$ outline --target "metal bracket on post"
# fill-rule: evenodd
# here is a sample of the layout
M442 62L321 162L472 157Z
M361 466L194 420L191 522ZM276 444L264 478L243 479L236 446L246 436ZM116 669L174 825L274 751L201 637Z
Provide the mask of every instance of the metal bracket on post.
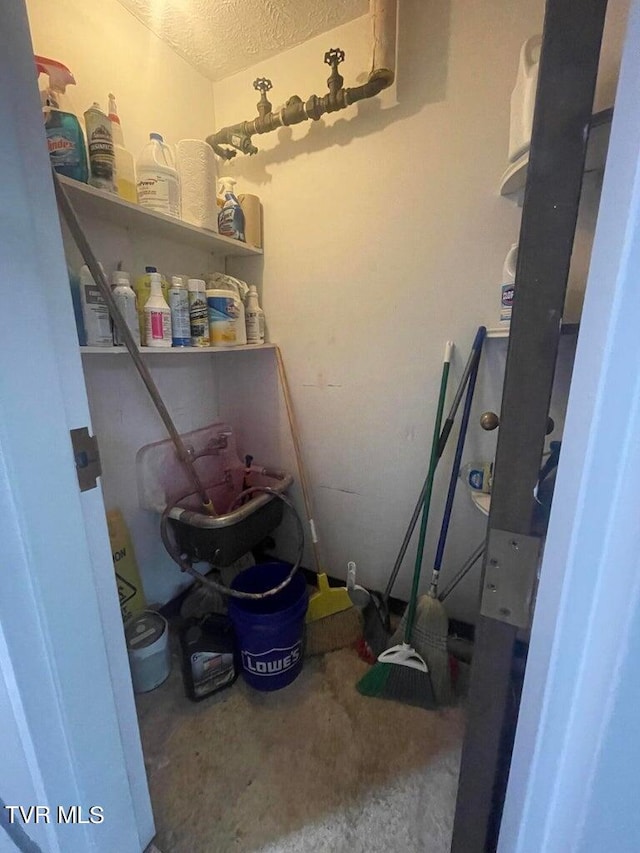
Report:
M70 433L79 485L82 492L95 488L97 484L97 479L102 473L97 438L90 435L87 427L71 429Z
M489 531L487 543L487 555L481 606L481 615L521 628L529 628L537 580L542 541L539 537L514 533L507 531L494 529Z

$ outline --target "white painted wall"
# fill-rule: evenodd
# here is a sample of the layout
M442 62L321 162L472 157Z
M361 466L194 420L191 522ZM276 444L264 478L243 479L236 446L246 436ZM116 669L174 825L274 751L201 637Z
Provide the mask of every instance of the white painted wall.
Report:
M270 338L282 345L300 423L328 570L342 576L348 559L356 560L364 583L384 587L426 471L443 344L450 337L458 344L451 379L458 380L477 325L497 325L499 281L505 252L518 235L520 210L497 194L497 183L506 165L510 98L521 43L542 26L543 3L486 0L482 2L400 2L397 86L378 100L362 103L331 117L254 139L261 152L252 158L238 158L226 169L238 179L238 190L258 193L264 204L265 253L262 294ZM257 76L268 76L275 85L269 96L275 107L292 95L324 94L327 69L322 62L325 49L338 46L347 52L341 69L347 86L361 83L370 66L370 32L367 18L362 18L214 86L217 128L254 116L256 98L250 82ZM465 458L490 455L495 437L481 434L476 416L485 408L499 408L506 342L488 340ZM484 522L461 490L456 502L443 574L444 582L483 536ZM274 430L284 425L281 412L268 416L275 384L252 380L248 361L245 375L232 379L238 394L237 418L266 418ZM448 602L451 614L468 620L475 616L478 573L474 573ZM437 488L425 566L432 559L453 447L444 458ZM286 428L272 442L272 453L286 452L293 468ZM566 368L554 412L561 424L569 372ZM407 560L395 593L407 595L411 566ZM608 49L603 81L616 72L615 50ZM256 273L237 261L236 268L249 278ZM235 392L224 388L223 401ZM609 95L601 82L602 100Z
M95 99L106 109L109 91L116 95L126 145L136 157L146 142L150 131L160 131L171 144L182 138L203 138L212 131L213 107L211 83L151 32L116 0L85 2L81 0L28 0L27 5L33 44L36 53L62 61L73 73L78 85L67 88L75 110L81 121L83 113Z

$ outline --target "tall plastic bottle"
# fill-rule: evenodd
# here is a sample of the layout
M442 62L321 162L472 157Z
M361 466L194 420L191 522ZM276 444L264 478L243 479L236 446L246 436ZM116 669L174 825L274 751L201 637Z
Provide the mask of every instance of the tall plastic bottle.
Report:
M126 149L120 120L114 95L109 93L109 117L111 125L114 146L115 160L116 187L118 195L125 200L137 204L136 175L133 155Z
M109 312L105 301L87 266L83 265L80 271L80 291L82 307L82 312L86 334L86 344L90 346L111 347L113 343Z
M195 347L208 347L210 344L208 318L208 313L205 281L198 279L188 279L188 287L190 322L191 345Z
M518 251L518 243L514 243L510 248L505 259L502 273L500 322L506 325L510 324L512 313L512 307L514 295L515 280Z
M75 84L75 80L69 69L58 61L35 55L36 68L39 73L48 74L48 86L40 92L45 124L45 129L50 160L55 171L70 178L86 183L89 176L87 156L83 132L79 121L71 107L66 92L66 86Z
M180 189L179 178L169 146L163 141L163 137L158 133L150 133L150 140L140 154L136 163L138 203L155 211L179 218L180 214Z
M521 48L516 82L511 97L509 148L509 162L514 162L526 152L530 145L542 39L541 35L535 35L526 40Z
M145 320L144 307L151 293L151 274L158 272L156 266L146 266L144 275L137 278L134 285L134 289L137 299L140 334L141 344L144 346L146 342L145 333ZM169 286L165 277L161 275L162 291L166 302L168 302L169 290Z
M144 307L145 321L145 339L147 347L171 347L171 310L164 297L162 291L161 276L157 273L150 273L151 294Z
M188 291L186 287L182 276L173 276L171 282L171 286L169 290L169 305L171 309L172 341L172 347L187 347L191 346L190 320Z
M114 193L116 192L115 177L115 155L110 119L101 109L98 103L94 102L90 108L86 110L84 114L90 172L90 178L89 183L93 186Z
M250 285L246 301L245 311L247 344L254 345L259 345L265 343L265 322L264 313L259 304L257 290L255 285Z
M112 275L112 295L137 345L140 346L140 331L139 326L136 295L131 287L129 273L118 269ZM113 336L113 342L115 346L124 346L124 341L112 320Z
M235 194L234 188L236 183L235 179L228 177L224 177L220 179L222 202L222 206L218 214L218 229L220 234L237 240L245 241L245 219L243 210L239 201Z

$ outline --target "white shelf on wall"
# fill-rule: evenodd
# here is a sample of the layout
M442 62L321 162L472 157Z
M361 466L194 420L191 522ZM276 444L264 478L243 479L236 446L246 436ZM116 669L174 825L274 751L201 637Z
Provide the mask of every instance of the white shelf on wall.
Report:
M140 347L139 350L142 354L166 357L176 356L181 357L186 357L190 355L209 355L223 353L229 353L241 351L249 351L272 350L276 345L272 343L266 343L261 345L238 345L227 347L178 347L172 348ZM129 354L126 347L113 347L83 346L79 348L82 355L120 356Z
M170 240L221 256L262 256L262 250L237 240L202 229L176 218L152 211L139 205L128 202L115 195L63 176L59 175L73 205L79 209L81 221L85 215L92 217L142 233L152 233L155 238Z
M510 333L510 326L491 327L487 327L486 338L508 338ZM561 334L564 335L578 334L579 328L579 323L562 323L561 328Z
M600 111L592 116L584 172L603 171L607 155L613 108ZM502 176L500 183L500 195L505 196L515 196L524 189L527 174L529 158L528 150L517 160L509 166Z

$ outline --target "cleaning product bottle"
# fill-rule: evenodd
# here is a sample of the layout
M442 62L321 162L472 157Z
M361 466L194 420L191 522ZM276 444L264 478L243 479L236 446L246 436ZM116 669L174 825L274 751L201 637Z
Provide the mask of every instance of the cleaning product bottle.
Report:
M247 344L258 345L265 343L265 324L264 313L259 304L257 289L255 285L250 285L247 297L245 314L246 318L246 324Z
M220 179L221 188L221 194L224 201L218 215L219 234L243 241L245 241L245 226L244 213L239 201L234 192L234 187L236 183L235 179L228 177L224 177Z
M69 69L60 62L39 56L34 56L38 73L48 74L48 85L41 93L47 143L51 163L55 171L70 178L86 183L89 175L84 137L80 123L70 106L66 91L67 85L75 85L75 80Z
M169 305L171 309L172 337L172 347L187 347L191 345L191 341L189 305L189 296L182 276L173 276L171 280L171 286L169 290Z
M198 279L188 279L188 288L190 323L191 345L195 347L206 347L210 345L209 336L206 290L205 281Z
M510 324L512 313L512 306L514 294L515 279L518 249L518 243L513 243L506 256L503 267L501 289L501 299L500 322L505 325Z
M239 325L241 301L235 292L231 289L223 287L223 288L206 289L206 298L208 317L208 327L211 346L236 346L239 342Z
M162 290L161 276L157 273L150 273L151 294L144 307L145 321L145 339L147 347L171 347L171 311L163 295Z
M106 303L87 266L83 265L80 271L80 292L82 304L82 311L86 336L86 346L95 346L108 347L113 346L109 312Z
M90 172L91 176L89 182L92 186L114 193L116 192L115 179L115 157L113 139L109 117L102 111L98 103L94 102L90 108L85 111L84 115L88 149Z
M144 307L151 293L151 274L158 272L156 266L146 266L144 275L139 277L135 282L134 289L137 299L138 312L141 344L146 345L145 330L145 320ZM169 290L168 283L165 277L161 275L162 288L162 292L165 299L168 303Z
M116 186L118 195L125 200L137 204L136 178L133 155L125 148L123 133L114 94L109 93L109 116L113 138L115 158Z
M150 133L150 140L140 154L136 164L138 203L155 211L180 218L180 187L178 173L175 167L171 150L159 133Z
M139 326L136 295L130 285L130 278L129 273L121 270L116 270L112 275L112 295L137 345L140 346L140 331ZM113 342L116 347L126 345L112 320L113 334Z
M227 274L216 272L209 276L207 282L207 302L209 308L209 298L211 290L231 290L236 297L233 312L233 316L235 329L234 338L236 345L247 345L246 324L244 303L250 287L243 281ZM214 339L215 335L211 327L211 311L209 311L210 322L209 327L211 344L215 345ZM221 294L225 297L229 294Z

